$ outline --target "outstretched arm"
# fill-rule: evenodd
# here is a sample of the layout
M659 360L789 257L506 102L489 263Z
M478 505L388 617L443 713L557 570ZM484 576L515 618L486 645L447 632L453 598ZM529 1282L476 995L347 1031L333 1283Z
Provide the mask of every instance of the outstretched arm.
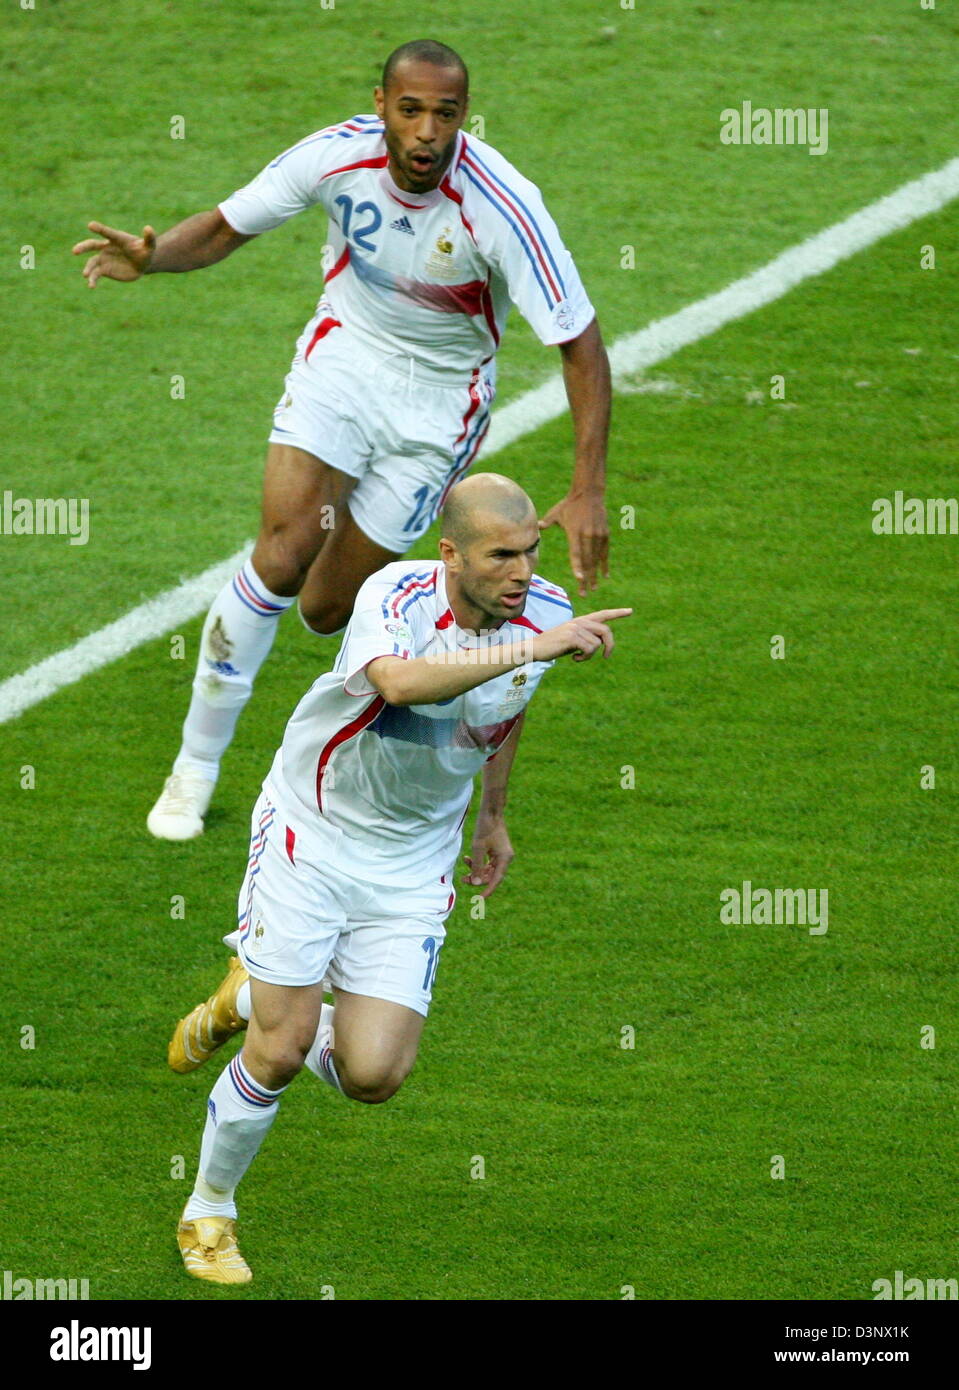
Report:
M407 659L394 655L374 657L366 667L366 679L389 704L398 706L435 703L453 698L508 671L531 662L550 661L569 654L575 663L587 660L600 648L607 659L615 646L609 622L632 614L631 607L599 611L572 619L527 639L520 639L497 646L439 652L421 657Z
M99 236L78 242L72 249L75 255L92 253L83 268L83 274L92 289L102 277L128 282L147 274L166 272L176 273L205 267L216 263L253 238L236 232L217 209L192 215L158 237L149 224L138 237L93 221L87 226Z
M575 463L572 483L567 497L550 509L540 522L541 530L558 523L567 533L571 566L581 598L598 585L597 571L608 578L608 528L605 505L605 470L611 408L611 377L608 359L596 318L577 338L560 345L565 386L573 420L575 443Z

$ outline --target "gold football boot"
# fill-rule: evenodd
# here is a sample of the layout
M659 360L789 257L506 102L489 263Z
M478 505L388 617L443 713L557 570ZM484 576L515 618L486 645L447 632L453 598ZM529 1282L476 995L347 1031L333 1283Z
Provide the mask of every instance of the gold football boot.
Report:
M178 1022L168 1048L168 1064L175 1072L186 1073L195 1069L207 1060L232 1036L246 1027L248 1023L237 1014L236 1004L238 992L250 976L236 956L229 961L228 973L212 996Z

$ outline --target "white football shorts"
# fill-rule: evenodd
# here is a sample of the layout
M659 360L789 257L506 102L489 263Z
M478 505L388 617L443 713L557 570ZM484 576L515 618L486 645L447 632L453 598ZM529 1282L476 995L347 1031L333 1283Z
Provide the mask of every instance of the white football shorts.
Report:
M343 833L319 819L293 811L267 782L253 810L249 861L238 901L239 935L237 954L252 977L282 986L308 986L327 978L336 988L401 1004L427 1016L441 947L445 938L445 920L456 901L451 871L420 887L404 888L384 881L383 864L364 870L353 841L347 854L342 850Z
M489 427L490 407L495 394L495 359L474 370L470 379L450 382L448 375L432 371L407 355L376 353L338 324L328 303L323 299L299 340L282 396L275 410L270 442L293 444L357 480L348 502L357 524L373 541L400 557L424 534L440 512L450 487L469 472Z

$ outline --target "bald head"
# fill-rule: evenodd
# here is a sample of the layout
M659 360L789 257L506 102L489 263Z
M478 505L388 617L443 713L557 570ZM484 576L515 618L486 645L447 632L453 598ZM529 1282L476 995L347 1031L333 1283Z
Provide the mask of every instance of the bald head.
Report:
M444 564L447 595L458 627L481 631L519 618L522 614L538 554L539 527L536 509L527 494L512 480L496 473L479 473L451 488L444 511L439 549Z
M449 493L442 517L442 536L449 541L462 553L474 543L498 527L514 528L536 521L537 512L529 496L511 479L495 473L481 473L470 476L455 486Z

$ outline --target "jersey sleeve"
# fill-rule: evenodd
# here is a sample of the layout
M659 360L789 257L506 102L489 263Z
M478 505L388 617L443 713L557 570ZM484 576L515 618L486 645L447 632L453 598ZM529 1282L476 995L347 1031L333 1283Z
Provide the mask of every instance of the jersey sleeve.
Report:
M297 213L323 200L322 179L344 162L344 141L337 136L341 128L332 127L313 134L291 147L272 161L250 182L219 204L219 211L236 232L251 236L273 229Z
M540 575L535 573L531 578L526 613L535 631L543 632L569 621L574 615L573 607L566 590L559 585L552 583ZM546 671L556 664L555 658L547 662L538 663Z
M497 164L471 150L473 189L481 194L484 220L491 234L487 255L494 270L505 283L510 298L545 345L555 345L579 337L596 315L570 253L567 249L537 187L502 159Z
M375 688L366 676L366 667L377 657L393 655L407 660L413 657L415 649L414 620L394 611L395 606L389 602L399 588L393 579L377 574L366 581L359 590L351 619L338 660L338 669L343 678L343 689L351 696L361 697L375 692Z

